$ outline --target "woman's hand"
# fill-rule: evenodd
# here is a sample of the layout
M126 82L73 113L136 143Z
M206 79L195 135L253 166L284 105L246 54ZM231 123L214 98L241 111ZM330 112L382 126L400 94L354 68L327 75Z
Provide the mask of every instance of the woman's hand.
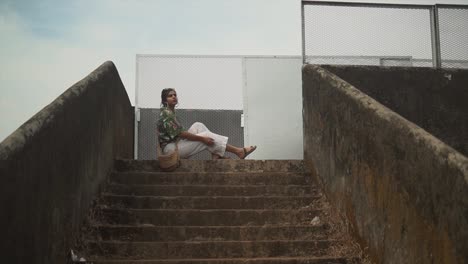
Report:
M214 144L214 139L213 139L209 137L203 137L203 138L202 142L207 145L210 146Z

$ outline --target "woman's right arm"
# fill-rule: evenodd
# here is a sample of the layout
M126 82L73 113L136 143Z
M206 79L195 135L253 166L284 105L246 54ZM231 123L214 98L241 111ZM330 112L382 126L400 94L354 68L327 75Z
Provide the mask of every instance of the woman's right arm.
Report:
M195 134L190 133L186 131L183 131L178 135L182 138L187 139L193 141L199 141L209 146L214 144L214 140L212 138L208 137L199 136Z

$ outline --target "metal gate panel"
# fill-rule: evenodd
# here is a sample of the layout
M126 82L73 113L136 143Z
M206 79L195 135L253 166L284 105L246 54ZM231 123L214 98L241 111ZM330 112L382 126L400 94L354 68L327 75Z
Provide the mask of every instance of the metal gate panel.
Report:
M302 1L303 7L303 54L305 63L324 64L371 65L380 65L380 59L373 60L374 57L378 58L411 57L411 66L422 67L427 67L426 61L432 60L432 51L430 6L353 3L336 2ZM408 66L408 62L392 61L399 66Z
M245 139L246 145L259 145L258 149L250 155L252 159L303 159L302 108L302 79L301 75L302 57L246 57L244 61L244 76L245 80L244 97L244 105Z

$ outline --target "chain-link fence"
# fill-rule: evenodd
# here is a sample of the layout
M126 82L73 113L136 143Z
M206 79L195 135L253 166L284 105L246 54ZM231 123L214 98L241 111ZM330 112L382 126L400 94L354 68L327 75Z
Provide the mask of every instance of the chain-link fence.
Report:
M322 2L302 0L302 11L303 57L304 63L322 64L367 65L394 66L433 67L468 68L468 6L452 5L411 5L329 2Z
M437 6L439 21L440 42L441 64L442 67L451 68L468 68L468 6Z

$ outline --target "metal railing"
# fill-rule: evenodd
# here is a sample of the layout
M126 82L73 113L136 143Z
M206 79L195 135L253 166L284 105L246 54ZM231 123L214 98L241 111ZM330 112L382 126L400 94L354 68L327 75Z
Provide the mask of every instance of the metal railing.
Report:
M468 5L419 5L334 2L302 0L302 49L303 63L322 64L379 65L448 68L468 68Z

